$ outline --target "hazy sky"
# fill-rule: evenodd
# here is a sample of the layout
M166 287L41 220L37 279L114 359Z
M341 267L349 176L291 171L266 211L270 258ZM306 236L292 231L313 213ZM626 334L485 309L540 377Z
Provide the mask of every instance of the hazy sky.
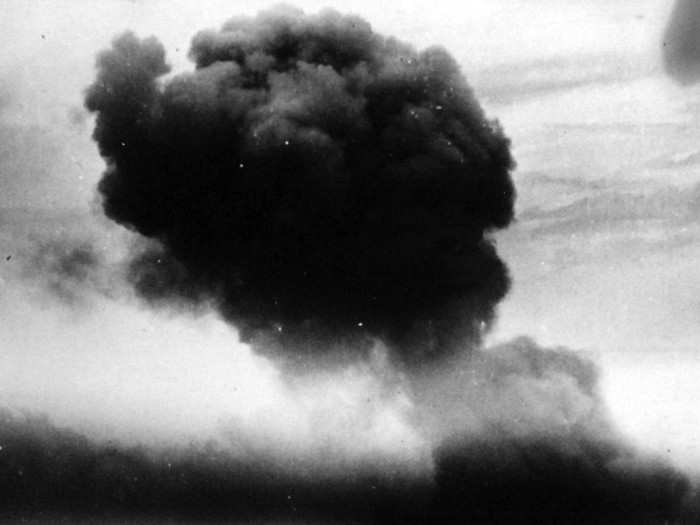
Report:
M661 56L662 37L672 5L665 0L482 0L429 3L409 1L303 1L293 2L309 12L329 5L362 15L379 31L423 47L441 43L457 58L489 115L500 120L511 139L518 167L514 176L518 194L516 223L497 237L500 252L510 267L514 282L510 296L502 303L493 341L528 333L542 343L568 346L594 355L602 364L605 394L620 426L638 443L700 470L700 382L700 242L700 142L700 90L678 85L664 73ZM218 26L233 14L252 13L277 2L4 1L0 29L0 235L11 251L35 221L58 232L91 230L97 219L81 216L94 202L94 188L104 166L90 137L93 122L82 106L83 89L94 79L94 56L120 31L130 28L142 36L155 34L164 44L175 71L189 67L186 57L190 37L199 29ZM47 305L40 309L15 282L8 263L0 272L0 344L5 395L30 398L56 413L71 411L57 396L85 406L84 415L108 406L115 422L152 419L147 406L136 416L126 400L157 398L167 404L173 389L182 388L182 370L188 370L189 403L158 424L178 427L190 417L208 418L201 406L217 405L234 382L246 402L232 402L232 411L250 410L250 400L272 404L281 391L274 372L243 351L235 365L221 355L229 329L208 317L200 324L97 301L91 312L67 313ZM366 430L382 436L403 436L405 448L420 447L420 440L386 413L377 413L375 424ZM351 396L357 379L351 376L336 386L337 397ZM194 347L218 366L195 365ZM149 389L139 379L145 369L158 372ZM49 211L78 210L58 222ZM51 375L59 387L41 389ZM402 406L398 395L391 406Z

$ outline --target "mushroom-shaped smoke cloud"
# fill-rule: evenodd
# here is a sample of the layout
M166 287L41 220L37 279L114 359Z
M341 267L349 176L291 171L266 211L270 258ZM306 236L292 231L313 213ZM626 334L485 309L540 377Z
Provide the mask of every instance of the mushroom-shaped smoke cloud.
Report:
M510 287L507 272L488 235L492 230L508 226L513 214L514 188L509 174L514 165L507 140L497 123L486 118L454 59L442 48L420 50L378 34L363 19L327 10L311 16L291 8L278 8L252 17L233 18L219 31L203 31L194 37L190 53L197 69L163 80L169 70L162 45L153 38L142 40L127 32L98 57L98 78L87 92L86 106L98 115L94 136L108 165L99 186L107 216L155 241L150 249L135 256L129 272L136 289L150 301L210 301L240 329L244 341L270 333L288 352L303 348L308 352L331 348L327 341L380 337L392 344L408 361L447 352L458 341L478 341L493 319L495 306Z

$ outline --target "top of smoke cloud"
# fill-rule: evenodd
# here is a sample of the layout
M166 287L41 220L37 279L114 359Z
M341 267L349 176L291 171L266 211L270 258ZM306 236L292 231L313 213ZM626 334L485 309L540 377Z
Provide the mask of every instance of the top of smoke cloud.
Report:
M700 4L695 0L677 0L664 36L663 45L665 66L670 75L678 81L684 84L691 84L700 80Z
M122 34L98 59L98 78L87 92L86 107L98 115L94 136L108 165L99 186L107 216L156 241L132 260L131 276L137 290L150 301L212 301L248 340L261 333L271 334L285 346L312 352L336 338L383 337L411 359L444 352L464 340L477 341L493 319L495 306L507 291L510 279L487 234L508 225L512 221L514 193L509 142L495 122L487 120L453 58L441 47L418 51L404 43L374 33L366 21L329 10L310 16L292 8L283 7L228 21L220 31L202 31L194 37L190 53L197 70L160 80L169 70L162 45L154 38L141 40L131 33ZM325 342L317 346L309 343L311 335Z

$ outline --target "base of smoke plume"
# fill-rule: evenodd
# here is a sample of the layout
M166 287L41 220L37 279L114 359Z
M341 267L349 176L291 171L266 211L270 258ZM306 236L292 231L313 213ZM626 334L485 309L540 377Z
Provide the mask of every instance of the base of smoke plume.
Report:
M218 310L224 319L236 326L242 341L251 344L258 353L274 358L276 362L287 369L322 368L346 364L369 356L379 338L388 346L401 365L416 368L463 352L466 340L472 348L478 347L493 321L494 312L474 316L486 299L476 292L470 297L456 297L450 300L443 298L443 304L438 308L431 308L430 316L418 317L408 315L406 323L386 323L372 310L355 312L352 322L347 319L330 321L328 308L294 323L272 323L231 309L220 297L225 292L206 290L211 284L203 284L158 244L136 237L132 247L129 260L122 261L121 275L133 288L140 299L149 306L180 311L199 312L211 309ZM506 288L509 282L506 269L499 267ZM335 302L340 309L344 300L338 297ZM414 302L428 302L427 296Z
M545 437L524 439L472 437L437 448L435 455L437 469L434 479L374 474L370 471L325 478L282 473L259 458L234 459L214 444L192 445L185 449L154 450L97 443L80 434L53 426L45 417L16 417L6 410L0 414L0 490L3 494L0 519L41 523L62 521L159 523L196 522L262 523L267 522L420 524L497 523L692 523L686 505L689 494L689 482L679 473L656 463L644 463L619 445L582 438L565 444Z
M89 224L94 231L88 233L75 231L75 225L61 227L61 233L48 235L41 230L31 231L28 239L21 242L13 238L14 264L18 277L29 285L33 296L41 303L56 301L78 312L89 310L100 297L114 300L141 301L147 306L178 313L199 315L218 310L223 319L234 323L242 340L252 345L259 354L273 358L278 365L288 370L334 368L370 357L379 338L389 346L398 364L412 369L439 364L443 358L463 353L466 341L475 349L489 328L491 319L473 320L470 313L481 299L463 299L449 304L433 319L416 319L400 333L383 331L373 324L371 316L359 317L356 323L342 327L330 325L323 320L309 319L294 326L276 325L272 328L257 328L241 323L221 304L216 294L205 293L178 262L174 260L153 241L113 227L89 223L92 219L81 217L80 225ZM162 295L158 290L173 290L178 292Z

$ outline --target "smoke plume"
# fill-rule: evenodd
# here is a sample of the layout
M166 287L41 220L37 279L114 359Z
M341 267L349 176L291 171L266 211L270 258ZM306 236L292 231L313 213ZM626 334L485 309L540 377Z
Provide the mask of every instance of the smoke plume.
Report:
M81 398L62 412L66 429L38 416L0 411L0 481L7 517L30 517L36 509L54 521L86 516L253 522L412 524L509 523L663 523L688 521L692 492L686 476L634 450L616 431L599 392L597 367L577 353L563 348L542 348L526 337L486 349L481 341L509 287L508 270L496 252L492 234L512 221L515 194L509 141L496 121L488 120L454 59L441 47L422 50L374 32L366 21L329 10L311 16L290 7L279 7L196 34L189 51L195 70L172 75L161 43L125 32L97 57L97 78L86 92L85 107L97 117L93 136L107 165L98 186L106 216L137 234L126 264L127 281L148 304L215 310L238 329L244 344L234 353L228 324L220 342L173 331L149 319L118 322L110 338L125 337L128 351L110 349L101 338L115 313L106 308L96 349L73 349L73 330L67 343L74 360L83 351L89 358L66 377ZM105 262L94 248L64 246L43 251L37 269L66 297L85 284L99 288ZM103 428L104 419L118 422L123 436L108 443L82 420ZM291 374L284 361L318 364L348 354L354 359ZM129 437L130 428L168 438L149 442ZM7 375L18 384L0 391L0 404L26 382ZM49 371L67 365L61 345ZM145 337L149 352L134 348ZM259 355L260 349L275 354L275 361ZM175 437L197 435L190 444Z
M108 165L99 186L107 216L154 241L154 249L133 259L130 274L137 290L153 303L179 299L212 301L240 330L244 340L272 333L286 350L325 351L336 338L359 341L375 335L391 343L408 361L442 353L467 340L477 342L494 317L494 307L510 287L507 272L488 234L509 224L513 214L514 188L509 174L514 165L507 140L497 123L486 118L454 59L441 47L419 51L402 42L376 34L365 20L328 10L312 16L292 8L280 7L255 16L234 18L217 31L202 31L193 38L190 54L196 70L164 78L169 71L163 47L155 38L140 39L127 32L98 57L98 77L86 94L86 107L98 116L94 136ZM323 343L310 344L310 335Z
M695 0L677 0L667 26L663 41L664 61L667 72L676 80L682 84L692 84L700 80L700 4Z

